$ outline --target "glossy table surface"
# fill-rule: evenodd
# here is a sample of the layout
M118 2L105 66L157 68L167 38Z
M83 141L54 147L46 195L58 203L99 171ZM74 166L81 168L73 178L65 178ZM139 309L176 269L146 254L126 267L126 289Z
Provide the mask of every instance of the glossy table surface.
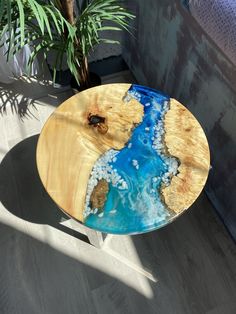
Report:
M41 180L48 193L61 209L71 217L91 228L102 232L120 234L132 234L146 232L159 228L171 222L187 209L196 199L204 187L207 178L210 165L210 157L208 143L202 128L196 119L182 104L161 92L143 86L127 84L111 84L100 86L83 91L67 100L57 108L47 121L40 135L37 147L37 166Z

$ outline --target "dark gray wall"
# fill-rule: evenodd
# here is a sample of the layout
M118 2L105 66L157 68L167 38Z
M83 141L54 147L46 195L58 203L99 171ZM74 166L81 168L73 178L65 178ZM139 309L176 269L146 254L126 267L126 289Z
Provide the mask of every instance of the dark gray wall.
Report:
M136 12L137 18L134 26L136 27L135 38L126 36L124 40L124 49L123 56L139 83L162 90L186 105L199 121L206 133L210 145L212 169L205 189L213 204L236 240L236 68L224 55L204 32L187 10L181 5L180 1L168 0L134 0L129 2L132 9Z

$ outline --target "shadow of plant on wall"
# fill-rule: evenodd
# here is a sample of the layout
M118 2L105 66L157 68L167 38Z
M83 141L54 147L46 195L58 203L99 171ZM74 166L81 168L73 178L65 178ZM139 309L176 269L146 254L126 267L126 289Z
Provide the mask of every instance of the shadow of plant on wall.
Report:
M18 115L20 119L29 118L35 117L34 113L37 108L35 104L37 100L54 94L59 94L60 92L64 92L67 88L63 88L59 90L53 87L52 82L45 80L40 81L33 78L20 77L20 79L16 79L14 83L8 84L1 83L0 90L0 115L7 114L8 110Z

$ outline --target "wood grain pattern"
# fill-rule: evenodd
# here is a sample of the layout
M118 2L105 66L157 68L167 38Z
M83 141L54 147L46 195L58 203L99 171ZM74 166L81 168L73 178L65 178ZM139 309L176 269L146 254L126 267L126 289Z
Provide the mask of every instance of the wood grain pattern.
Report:
M165 134L164 139L168 152L179 159L180 163L178 175L173 177L170 185L162 189L162 193L166 206L177 214L188 208L196 199L198 197L204 186L208 175L210 164L210 153L206 137L201 126L193 115L182 105L176 99L170 99L170 109L165 116Z
M142 121L143 111L143 106L133 99L127 104L122 101L131 84L111 84L97 87L80 93L70 98L66 101L54 112L45 125L40 136L37 149L37 165L41 179L46 189L55 202L66 212L71 216L83 222L83 213L88 180L93 166L95 162L101 154L112 148L117 149L122 149L129 138L134 125ZM108 132L104 134L99 133L97 129L88 125L88 117L90 113L93 115L99 115L106 118L106 122L108 126Z

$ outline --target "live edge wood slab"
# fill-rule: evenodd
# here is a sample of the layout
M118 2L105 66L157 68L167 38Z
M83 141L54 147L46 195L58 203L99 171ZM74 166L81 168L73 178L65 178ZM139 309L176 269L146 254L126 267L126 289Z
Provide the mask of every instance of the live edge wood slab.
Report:
M131 138L133 130L144 120L144 105L134 98L129 99L128 106L124 99L132 84L110 84L93 88L82 92L68 99L56 109L45 124L38 141L36 158L39 175L46 190L58 206L70 216L81 222L86 222L84 213L88 184L93 168L100 156L112 149L119 151L125 147ZM208 145L205 135L199 123L189 111L177 101L169 98L169 110L163 115L164 133L162 140L166 154L175 157L179 164L177 173L171 177L169 184L160 184L158 192L162 201L170 213L166 221L155 227L159 227L174 219L192 204L197 198L204 186L207 178L210 164L210 157ZM91 116L105 118L104 129L100 130L99 125L91 125ZM103 231L102 227L97 229ZM114 208L110 213L115 212ZM94 190L92 195L96 194Z

